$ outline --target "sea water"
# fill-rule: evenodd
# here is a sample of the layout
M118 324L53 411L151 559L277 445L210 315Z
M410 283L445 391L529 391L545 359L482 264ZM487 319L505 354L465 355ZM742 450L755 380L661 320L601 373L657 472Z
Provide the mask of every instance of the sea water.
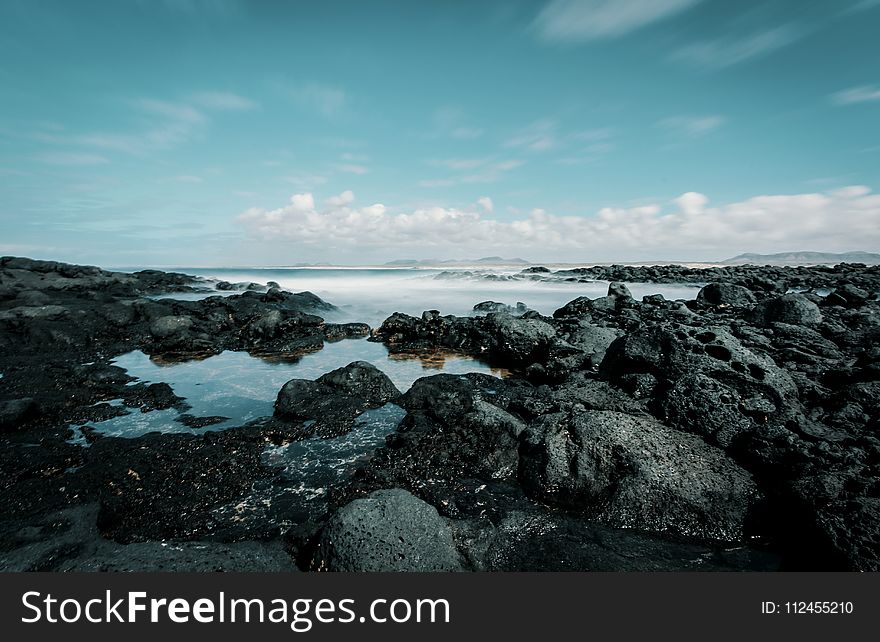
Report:
M269 281L277 282L282 288L294 292L309 291L339 308L339 313L322 315L331 321L352 321L363 322L376 327L395 311L417 316L426 310L438 310L441 314L461 316L471 314L475 304L489 300L512 305L520 302L546 316L579 296L594 298L607 295L608 281L576 282L556 277L524 278L516 274L520 268L509 270L483 270L412 268L175 268L175 270L209 279L264 284ZM680 284L628 283L634 297L660 293L669 299L694 299L700 285ZM213 294L230 294L230 292L211 292L203 294L188 295L172 294L173 298L197 298Z

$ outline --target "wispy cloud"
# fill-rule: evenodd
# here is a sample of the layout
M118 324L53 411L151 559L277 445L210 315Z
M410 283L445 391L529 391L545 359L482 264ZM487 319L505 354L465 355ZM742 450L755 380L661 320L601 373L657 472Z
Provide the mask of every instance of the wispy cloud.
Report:
M258 108L259 104L255 101L234 93L224 92L199 92L191 96L190 99L193 103L209 109L235 111L244 111Z
M532 151L540 152L549 150L557 146L558 142L557 123L551 119L542 119L534 122L514 135L505 142L505 147L522 148Z
M152 9L158 6L168 10L185 14L195 17L203 17L207 15L215 15L223 17L228 17L237 15L244 9L241 0L137 0L139 5Z
M553 42L564 42L573 43L621 36L658 21L672 16L699 3L702 0L551 0L538 15L533 24L533 29L542 40Z
M480 137L485 133L484 129L475 126L469 122L463 110L457 107L447 106L436 109L433 115L433 131L431 135L439 137L448 137L460 140L472 140Z
M456 181L452 179L424 179L417 182L418 186L425 188L431 188L450 187L455 185Z
M325 184L329 181L329 177L323 174L304 172L296 172L281 177L281 180L292 185L297 189L301 189L310 190Z
M699 138L713 132L725 124L726 120L723 116L717 115L707 115L705 116L677 116L665 118L657 122L657 126L667 131L671 134L677 137L690 138Z
M109 159L103 156L95 154L57 151L59 152L48 152L36 155L36 160L48 164L70 166L91 166L109 163Z
M149 98L142 98L131 101L134 106L144 112L177 121L195 124L203 124L206 120L205 115L194 107L188 104L180 102L174 102Z
M269 243L327 248L354 247L399 252L401 248L423 249L428 246L451 253L484 251L487 247L516 251L522 247L541 248L549 257L567 252L608 256L611 247L617 259L629 253L643 256L645 251L714 253L719 259L739 251L780 251L796 247L839 251L880 245L880 197L862 185L820 193L760 195L742 201L713 206L706 195L690 191L669 202L658 202L632 207L604 207L591 216L563 216L536 209L524 217L512 220L495 218L490 199L482 199L474 208L431 207L393 213L381 203L352 208L353 197L328 199L326 208L317 209L312 193L294 195L288 204L276 209L250 208L237 218L251 234Z
M472 170L487 165L493 160L490 156L483 158L462 158L440 159L432 159L426 162L432 165L458 171L465 170Z
M857 13L880 7L880 0L859 0L852 5L846 8L843 13L846 14L853 13Z
M481 158L468 158L434 159L426 161L428 164L456 172L453 176L435 179L427 179L419 181L419 186L427 188L446 187L459 184L488 183L496 182L504 178L505 174L522 166L524 161L517 159L501 159L492 156Z
M313 110L326 117L333 117L341 113L346 106L348 99L345 90L334 86L316 83L308 83L298 87L288 87L286 93L294 102L302 107Z
M146 97L123 101L132 111L135 132L127 133L104 131L97 131L78 133L69 132L63 127L44 127L24 135L32 140L49 145L80 149L76 151L52 152L60 158L97 157L94 153L85 150L99 150L105 153L115 152L135 156L143 156L170 149L190 141L202 135L210 123L210 119L204 110L243 110L258 107L256 103L236 94L219 92L205 92L191 95L186 101L172 101Z
M671 56L672 60L710 71L719 70L766 56L795 42L804 36L807 31L792 24L785 24L773 28L757 31L746 35L725 37L693 43L677 50Z
M600 161L609 153L613 151L616 147L612 142L598 142L579 149L569 155L558 158L553 162L563 165L579 165L592 164Z
M477 200L477 204L482 207L485 212L490 213L494 212L494 204L491 198L487 196L483 196Z
M363 165L348 163L343 163L341 164L337 164L333 166L334 169L340 172L353 174L357 175L361 175L365 174L369 172L369 168Z
M849 105L858 103L880 101L880 87L872 85L863 85L846 89L832 94L831 99L834 104L841 105Z

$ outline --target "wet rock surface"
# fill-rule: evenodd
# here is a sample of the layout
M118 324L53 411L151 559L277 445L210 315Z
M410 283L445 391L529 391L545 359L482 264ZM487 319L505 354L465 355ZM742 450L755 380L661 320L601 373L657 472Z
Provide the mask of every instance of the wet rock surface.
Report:
M326 437L336 436L349 430L357 417L367 409L380 407L400 396L400 392L387 376L370 363L358 361L320 376L316 381L296 379L287 382L279 392L275 405L275 416L283 419L309 422L313 433Z
M155 271L128 273L4 256L0 261L0 561L3 570L421 570L879 570L880 559L880 268L854 264L805 268L737 266L701 270L676 266L604 266L558 271L532 267L512 279L611 282L606 297L576 297L548 317L523 307L483 302L470 317L394 314L373 332L365 324L324 322L333 307L310 293L291 294L274 285L216 283L215 289L236 294L184 301L158 298L164 293L205 291L205 283L185 275ZM159 361L203 358L229 349L292 360L333 340L367 336L400 353L442 349L473 355L512 372L505 380L482 374L429 376L400 391L375 367L358 361L312 380L291 380L278 393L275 415L220 432L210 427L224 417L188 415L188 403L163 382L140 384L109 360L137 348ZM285 478L263 457L267 447L346 435L363 412L394 402L406 414L380 448L365 453L326 490L324 515L306 514L272 489L284 488ZM177 409L181 432L128 438L102 436L88 424L130 413L151 413ZM657 294L635 300L627 283L695 283L704 286L692 301L670 301Z

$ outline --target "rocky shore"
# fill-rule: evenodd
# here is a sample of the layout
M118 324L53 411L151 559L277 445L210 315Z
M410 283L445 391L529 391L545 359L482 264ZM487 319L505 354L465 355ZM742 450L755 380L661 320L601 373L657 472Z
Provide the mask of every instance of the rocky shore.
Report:
M547 317L525 307L483 301L468 317L393 314L374 330L362 323L327 323L335 307L310 293L288 293L275 285L231 284L158 271L123 272L4 256L0 271L0 570L879 570L880 559L880 268L854 264L804 268L737 266L700 270L675 266L582 268L555 272L535 266L502 278L611 282L604 298L577 297ZM88 424L128 412L188 407L166 382L140 383L110 361L120 354L139 349L157 360L203 359L229 349L262 357L295 359L334 341L366 336L398 353L448 351L472 355L512 373L503 379L481 374L428 376L402 391L372 364L356 361L313 380L291 380L279 390L273 415L225 430L194 431L210 418L194 417L176 433L127 438L102 436L87 429ZM305 515L276 502L266 519L243 518L241 505L261 489L280 487L285 479L261 457L267 446L343 436L357 429L359 417L392 404L404 416L380 448L370 451L327 489L326 511ZM632 298L626 282L704 284L693 301L669 301L658 295ZM199 300L157 298L170 293L202 294ZM73 425L83 425L84 443L75 441Z

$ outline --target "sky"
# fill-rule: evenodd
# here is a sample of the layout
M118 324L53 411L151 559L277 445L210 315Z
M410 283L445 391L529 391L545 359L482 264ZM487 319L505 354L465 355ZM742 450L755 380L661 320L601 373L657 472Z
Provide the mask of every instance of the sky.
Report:
M265 0L0 0L0 253L113 266L235 266L309 263L366 264L401 259L469 259L496 255L545 262L720 260L744 252L880 250L880 0L787 1L639 0L280 2Z

